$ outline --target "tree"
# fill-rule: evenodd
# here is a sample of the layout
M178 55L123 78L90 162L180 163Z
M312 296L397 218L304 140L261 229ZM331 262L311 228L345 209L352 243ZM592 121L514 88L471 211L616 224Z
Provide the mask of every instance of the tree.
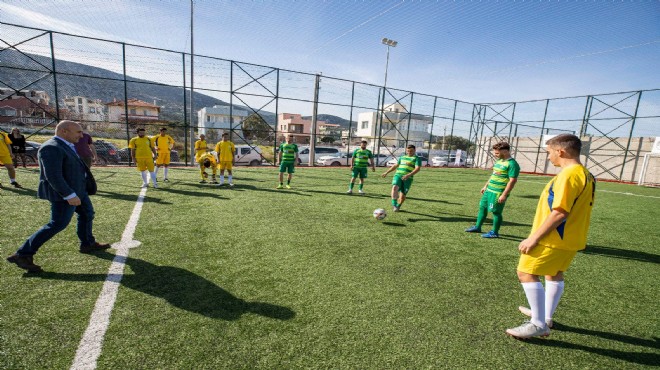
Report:
M465 138L461 137L451 136L445 137L436 137L435 146L434 144L433 149L443 149L443 139L444 141L444 150L454 150L458 149L465 150L475 150L475 145L471 141Z
M242 124L242 128L243 134L245 139L267 139L270 135L272 129L263 119L259 114L253 113L244 120Z
M328 136L323 136L325 137L321 138L321 142L326 143L333 143L335 140L335 138Z

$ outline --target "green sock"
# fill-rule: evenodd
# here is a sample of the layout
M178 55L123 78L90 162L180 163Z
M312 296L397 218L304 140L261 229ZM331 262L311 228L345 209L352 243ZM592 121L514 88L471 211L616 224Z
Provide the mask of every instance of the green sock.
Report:
M359 184L359 190L362 190L364 185L365 184L360 183L362 184Z
M291 180L289 178L287 181L287 185L289 185Z
M486 208L484 207L480 207L475 226L476 227L480 230L486 217L488 212Z
M499 234L499 230L503 220L502 213L501 213L497 212L499 213L493 213L493 231L496 233L494 234Z
M391 203L394 207L398 207L397 201L396 199L392 199L391 202Z
M350 182L352 183L349 183L349 188L351 191L354 187L354 183Z

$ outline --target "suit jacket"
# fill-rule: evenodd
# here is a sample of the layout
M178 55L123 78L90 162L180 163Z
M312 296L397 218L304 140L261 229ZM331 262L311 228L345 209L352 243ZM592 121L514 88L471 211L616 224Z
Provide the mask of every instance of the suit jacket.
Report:
M75 192L79 197L87 195L87 176L90 176L91 181L94 181L90 171L74 151L63 142L55 138L51 138L42 144L38 152L38 159L40 167L40 180L37 195L39 198L48 200L52 202L63 201L65 197Z

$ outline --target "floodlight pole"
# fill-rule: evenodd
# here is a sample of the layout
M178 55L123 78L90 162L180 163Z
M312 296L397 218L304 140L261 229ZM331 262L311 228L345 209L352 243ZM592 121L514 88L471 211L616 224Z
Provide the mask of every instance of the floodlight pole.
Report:
M388 72L389 60L390 47L396 47L398 42L387 38L383 38L381 43L387 46L387 51L385 72L384 79L383 94L381 102L380 116L378 133L379 131L378 140L377 158L376 162L377 164L378 156L380 153L380 146L382 138L381 136L384 111L385 98L387 86L387 76Z

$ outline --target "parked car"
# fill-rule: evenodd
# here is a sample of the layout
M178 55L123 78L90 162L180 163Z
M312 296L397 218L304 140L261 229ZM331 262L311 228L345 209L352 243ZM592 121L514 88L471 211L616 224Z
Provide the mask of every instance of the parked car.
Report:
M100 140L95 140L94 143L97 155L97 164L101 166L105 166L109 164L117 164L122 160L119 154L119 150L113 143Z
M460 161L459 164L456 164L456 157L455 155L451 155L450 157L449 155L449 160L447 160L447 156L437 156L433 157L431 162L433 167L465 167L466 163L465 158L460 157Z
M318 158L322 156L331 155L335 154L338 155L340 154L340 148L336 147L332 147L316 146L315 149L315 157ZM299 147L299 157L298 164L309 164L310 149L307 145L303 147Z
M39 143L31 141L26 141L26 153L25 151L26 159L26 163L29 164L37 164L38 160L37 153L41 145L41 143Z
M378 166L387 166L387 164L390 160L399 158L392 155L381 153L378 154L374 153L374 159L377 167Z
M255 146L255 147L248 145L236 145L236 151L234 155L234 164L237 165L258 166L262 165L264 159L260 148ZM213 154L217 159L217 152L212 151L209 153Z
M424 155L418 153L417 155L420 159L421 157L421 166L424 167L428 166L428 158ZM390 167L397 163L398 162L398 158L392 158L387 162L387 166Z
M349 166L351 163L352 153L344 153L339 154L329 155L322 156L317 159L317 164L321 166Z

